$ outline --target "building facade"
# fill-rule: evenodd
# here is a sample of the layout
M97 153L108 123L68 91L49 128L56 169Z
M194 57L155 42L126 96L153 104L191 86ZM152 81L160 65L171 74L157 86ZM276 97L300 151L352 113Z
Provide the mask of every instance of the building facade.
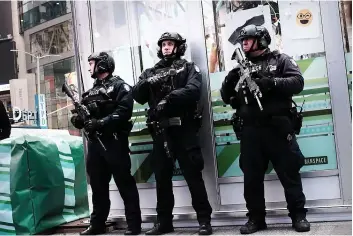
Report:
M39 59L40 91L38 93L45 94L47 110L48 128L55 129L67 129L73 134L79 135L79 132L73 127L69 121L70 115L70 102L66 96L61 92L61 87L64 82L69 80L76 81L76 74L74 58L73 37L72 28L71 5L70 1L17 1L15 7L17 8L18 30L24 43L22 48L17 49L23 52L17 52L18 58L25 57L19 64L20 68L25 68L27 74L33 74L37 79L37 61L36 57L42 57ZM29 98L34 100L32 92ZM27 52L33 55L24 54L23 51Z
M2 58L0 65L1 76L0 77L0 99L4 104L6 109L9 110L11 109L11 103L10 92L9 81L17 77L17 72L16 67L15 58L13 54L10 50L14 48L15 44L13 40L13 31L12 26L13 22L12 20L11 1L1 1L0 4L0 54Z
M107 51L116 59L116 73L131 85L135 84L143 70L154 65L159 60L156 56L157 40L164 31L177 31L187 39L188 47L185 58L194 61L202 71L204 84L202 101L204 105L203 124L200 133L205 164L204 177L215 218L237 215L244 217L245 204L243 196L243 174L239 167L240 145L230 125L230 119L234 111L223 103L220 97L219 89L225 76L234 66L231 56L234 50L234 40L240 28L249 22L266 27L270 32L272 39L270 48L290 55L298 64L305 79L305 90L293 99L304 109L304 123L298 141L305 157L305 164L301 171L311 221L322 217L314 214L347 213L346 217L351 217L352 190L351 107L351 4L334 1L237 1L203 1L74 1L72 9L77 51L76 60L80 65L77 70L82 77L81 90L90 88L93 82L89 77L86 59L92 52ZM147 218L155 213L156 196L154 175L149 167L148 155L152 150L151 139L146 131L145 120L146 106L134 104L134 127L130 136L131 150L132 172L138 184L143 215ZM280 216L286 207L285 197L276 173L270 164L265 176L266 196L266 205L270 213ZM175 202L174 212L178 219L192 219L193 211L187 185L180 172L176 170L173 179ZM110 187L112 205L111 216L118 218L124 214L123 205L113 181ZM341 216L329 216L325 215L324 219L337 219Z

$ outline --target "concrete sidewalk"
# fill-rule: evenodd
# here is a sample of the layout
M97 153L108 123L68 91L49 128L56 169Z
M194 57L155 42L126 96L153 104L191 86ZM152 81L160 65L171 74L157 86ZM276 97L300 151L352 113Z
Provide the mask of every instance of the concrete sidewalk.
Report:
M269 225L267 230L257 232L251 235L352 235L352 221L346 221L344 222L329 222L311 223L311 231L304 233L299 233L292 229L291 224L279 224ZM240 226L228 226L226 227L213 227L213 235L240 235L239 228L240 230ZM175 228L175 232L166 235L197 235L197 228ZM111 235L121 235L125 232L122 230L116 230L107 234ZM142 235L148 229L143 229Z

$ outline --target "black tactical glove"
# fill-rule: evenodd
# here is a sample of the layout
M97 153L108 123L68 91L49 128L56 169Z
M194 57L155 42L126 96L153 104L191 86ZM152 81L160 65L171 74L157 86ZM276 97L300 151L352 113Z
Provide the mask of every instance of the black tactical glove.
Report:
M239 108L241 105L240 99L236 97L231 97L230 100L230 104L233 109L239 109Z
M147 80L150 85L155 85L161 82L161 78L159 78L154 76L147 79Z
M168 104L168 97L167 97L163 99L158 103L158 104L156 108L156 116L157 118L161 118L161 117L165 116L166 111L166 107Z
M275 82L274 78L271 78L263 75L259 75L259 78L254 79L255 83L259 86L260 90L263 94L265 94L272 90L275 86Z
M239 80L240 79L240 75L239 73L240 69L239 68L235 68L231 70L225 78L225 83L228 84L234 83L236 86L236 84Z
M72 116L71 118L71 122L75 128L80 129L84 128L84 121L78 116Z
M91 119L89 120L84 123L84 127L86 131L90 133L98 130L103 126L103 122L104 121L95 119Z

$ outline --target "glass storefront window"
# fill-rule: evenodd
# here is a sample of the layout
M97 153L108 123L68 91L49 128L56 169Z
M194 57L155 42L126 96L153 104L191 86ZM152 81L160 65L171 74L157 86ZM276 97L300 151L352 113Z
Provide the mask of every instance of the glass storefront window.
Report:
M77 87L77 80L75 68L75 62L74 57L59 61L49 64L43 66L40 71L41 75L41 92L45 95L46 101L46 105L48 117L48 129L60 129L69 130L71 135L80 135L80 131L73 127L70 121L71 115L72 117L71 111L73 108L71 101L61 90L62 86L65 81L69 84L73 84Z
M203 5L207 50L210 72L210 79L214 124L216 135L216 148L219 177L234 177L243 175L239 165L240 145L230 124L230 119L234 111L230 106L223 103L219 91L222 81L235 64L231 59L235 46L233 40L243 26L251 23L265 26L270 33L272 40L270 50L277 50L290 56L294 59L302 71L305 82L305 89L298 95L293 97L294 101L300 106L305 102L303 106L304 116L303 126L298 137L298 142L303 153L306 158L302 172L337 169L337 165L330 95L327 71L319 2L305 1L296 2L282 1L226 1L218 1L202 0ZM296 17L301 13L310 15L309 21L302 21ZM267 173L274 173L273 166L269 166ZM318 146L322 147L320 149L312 148Z
M51 20L71 12L70 1L23 1L19 8L20 28L21 32L36 26L47 21Z
M59 54L72 51L73 49L73 42L72 21L67 21L60 24L52 26L43 30L30 35L30 49L31 53L40 56L50 54ZM31 57L32 63L36 58Z

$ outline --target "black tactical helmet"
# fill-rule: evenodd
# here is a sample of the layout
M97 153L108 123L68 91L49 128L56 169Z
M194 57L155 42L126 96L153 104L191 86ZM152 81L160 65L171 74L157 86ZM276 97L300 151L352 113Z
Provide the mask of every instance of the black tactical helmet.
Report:
M177 48L176 54L172 53L171 55L174 59L174 57L179 57L184 56L185 52L187 48L186 39L185 39L179 34L175 32L164 32L159 39L157 45L158 43L159 49L157 55L160 59L163 59L164 57L162 53L162 42L166 40L170 40L175 42L175 45Z
M249 26L246 26L241 30L239 35L238 37L238 41L241 41L248 38L253 38L257 39L258 43L258 49L264 49L268 48L269 44L271 43L271 39L270 35L268 31L265 27L261 26L251 25L247 25Z
M114 72L115 68L115 62L113 58L106 52L98 52L100 53L95 53L91 54L88 58L88 61L90 61L94 60L96 64L95 65L95 72L101 73L103 73L107 72L111 74ZM94 74L94 77L95 77L95 73L91 76L93 77Z

